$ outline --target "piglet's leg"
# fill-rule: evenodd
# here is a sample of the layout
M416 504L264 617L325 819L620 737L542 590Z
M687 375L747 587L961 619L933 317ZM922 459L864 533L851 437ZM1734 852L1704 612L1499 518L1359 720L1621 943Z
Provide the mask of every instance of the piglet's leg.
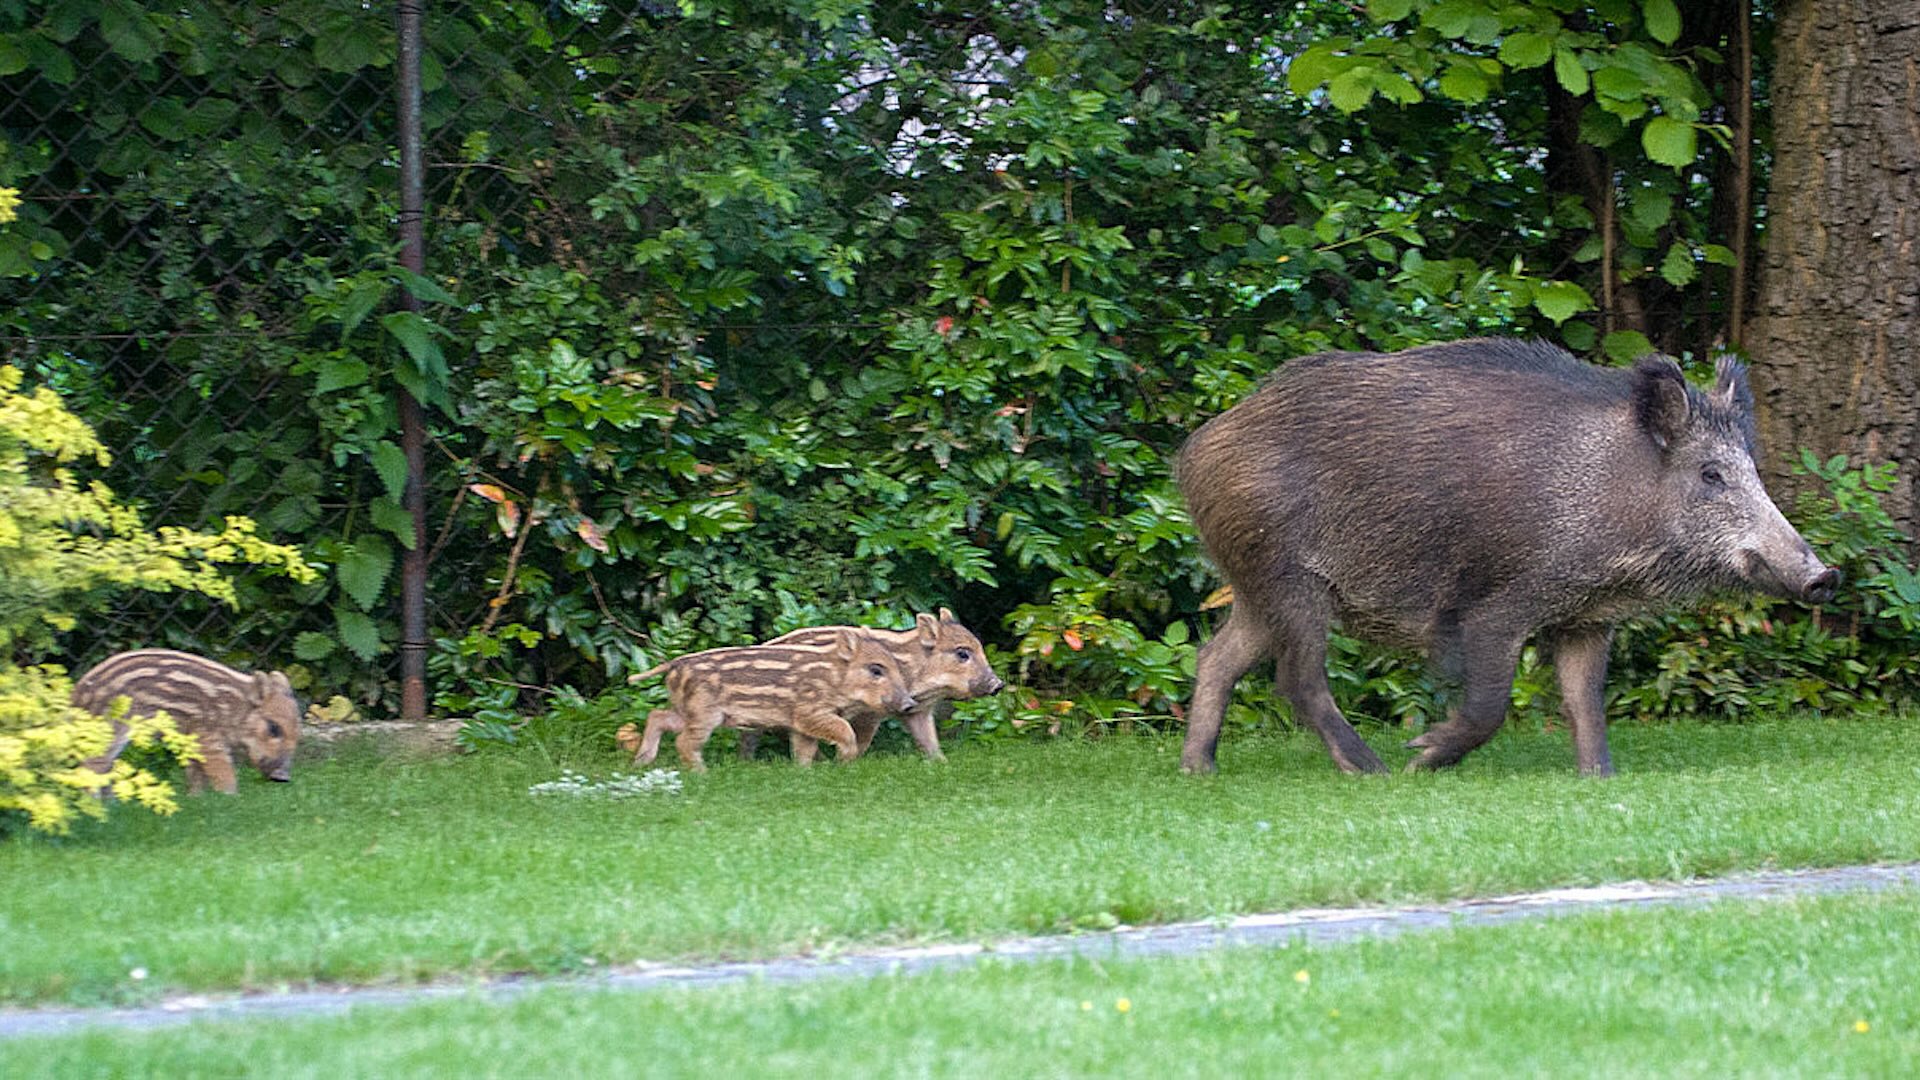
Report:
M813 736L790 730L789 735L791 753L794 761L803 767L811 764L817 756L819 743Z
M210 785L217 791L226 794L237 794L237 783L230 752L227 746L212 744L203 738L201 748L203 760L188 766L188 794L198 794Z
M903 723L916 745L930 761L945 761L940 747L933 714L934 703L927 703L903 716ZM877 723L860 732L860 746L863 752L869 744L877 727Z
M794 714L792 726L795 731L812 738L833 743L837 748L839 761L849 761L859 756L859 750L853 730L847 722L833 712L824 710L810 711L803 710Z

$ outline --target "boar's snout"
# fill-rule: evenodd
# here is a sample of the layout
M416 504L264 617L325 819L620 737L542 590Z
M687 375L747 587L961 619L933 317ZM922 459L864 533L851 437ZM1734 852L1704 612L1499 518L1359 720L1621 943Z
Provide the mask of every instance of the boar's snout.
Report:
M1801 597L1806 603L1818 605L1826 604L1832 600L1841 579L1839 571L1831 567L1825 567L1821 572L1817 573L1806 581L1801 588Z
M277 782L291 782L291 776L288 762L282 761L269 770L266 775L269 780Z
M911 712L919 708L919 703L910 694L902 693L896 697L893 707L895 711L903 713Z
M996 694L1002 690L1005 685L1004 681L996 675L989 675L983 690L981 691L983 695L989 695Z

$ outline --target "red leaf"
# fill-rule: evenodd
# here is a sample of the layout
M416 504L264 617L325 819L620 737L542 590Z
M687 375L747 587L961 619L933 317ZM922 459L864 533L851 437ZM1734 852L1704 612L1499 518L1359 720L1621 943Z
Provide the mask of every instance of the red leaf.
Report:
M955 321L952 316L941 316L935 320L934 327L937 333L944 337L950 334L953 328Z
M491 502L498 504L508 501L505 493L499 485L475 483L468 486L469 491Z
M596 523L589 518L583 516L575 530L582 540L595 550L604 553L608 552L609 548Z
M519 509L515 503L503 500L498 505L496 509L497 522L504 536L511 538L516 535L519 525Z
M1084 643L1081 637L1074 630L1065 630L1062 634L1063 641L1074 651L1079 651L1083 649Z

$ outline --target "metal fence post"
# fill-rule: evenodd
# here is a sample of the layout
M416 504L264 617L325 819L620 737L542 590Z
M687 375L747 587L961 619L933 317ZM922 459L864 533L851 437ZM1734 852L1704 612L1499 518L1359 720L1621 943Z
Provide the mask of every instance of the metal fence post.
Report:
M405 720L420 721L426 717L426 662L429 646L426 618L427 539L425 513L425 423L421 404L403 387L398 390L401 439L408 474L403 503L412 521L414 543L403 553L401 581L401 712ZM416 273L425 273L424 224L424 172L421 97L422 32L424 0L399 0L397 11L397 111L400 166L400 211L398 217L402 265ZM401 301L408 310L419 311L420 300L404 289Z

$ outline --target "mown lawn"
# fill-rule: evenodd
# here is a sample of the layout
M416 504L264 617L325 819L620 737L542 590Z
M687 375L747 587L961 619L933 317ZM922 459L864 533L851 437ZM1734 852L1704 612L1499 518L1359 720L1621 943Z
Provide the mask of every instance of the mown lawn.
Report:
M0 1044L16 1075L476 1076L1491 1076L1903 1076L1920 1057L1920 918L1911 892L1803 901L1731 902L1700 910L1632 910L1330 946L1218 950L1180 959L1001 962L943 974L630 993L548 990L503 1004L464 999L402 1009L362 1008L335 1019L205 1023L156 1033L97 1032Z
M414 980L451 973L571 970L630 961L768 955L867 944L985 937L1318 905L1447 898L1553 885L1920 858L1920 742L1911 717L1805 718L1737 726L1620 726L1614 733L1620 776L1602 783L1577 780L1564 734L1509 731L1453 773L1351 779L1335 772L1311 738L1228 739L1216 778L1177 775L1178 740L1148 737L1013 745L962 742L944 767L899 752L801 772L782 762L718 763L679 794L603 803L527 794L567 765L601 774L623 766L615 751L592 748L409 762L340 758L299 768L292 786L247 781L237 799L196 798L173 820L129 812L60 842L20 836L0 843L0 1001L122 1002L170 991ZM1374 741L1405 761L1389 732Z

